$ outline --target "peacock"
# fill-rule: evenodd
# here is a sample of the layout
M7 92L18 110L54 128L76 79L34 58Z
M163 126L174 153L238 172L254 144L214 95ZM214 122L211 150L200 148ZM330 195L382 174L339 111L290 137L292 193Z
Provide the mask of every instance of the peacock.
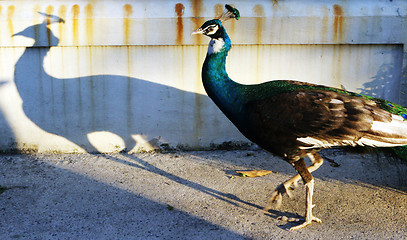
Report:
M384 100L351 92L341 89L291 80L277 80L258 84L246 85L238 83L229 78L225 68L226 57L231 47L231 41L222 23L231 18L239 19L240 14L237 9L229 5L225 5L225 10L220 17L207 21L191 34L202 34L211 38L205 60L202 69L202 81L207 94L218 107L243 135L262 148L282 158L294 167L298 174L276 188L264 210L268 211L273 204L280 205L282 201L282 194L289 194L289 189L301 179L304 181L306 190L306 209L304 222L291 228L290 231L300 229L314 222L322 222L311 213L314 206L312 201L314 185L314 179L311 173L322 165L324 159L318 154L319 150L335 147L356 146L391 147L407 145L407 109L397 104ZM311 164L307 167L304 161L304 157L311 159Z

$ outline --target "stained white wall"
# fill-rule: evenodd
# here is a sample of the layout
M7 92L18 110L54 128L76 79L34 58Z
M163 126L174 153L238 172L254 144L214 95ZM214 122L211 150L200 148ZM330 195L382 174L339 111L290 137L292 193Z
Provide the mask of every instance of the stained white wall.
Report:
M104 152L148 148L149 144L204 148L227 141L248 142L221 113L206 95L201 84L200 73L209 38L189 35L205 21L219 15L223 10L222 3L215 1L106 1L0 1L0 150L20 149L47 152L72 152L97 151ZM302 1L247 1L230 1L240 10L242 18L224 23L234 45L227 60L227 69L232 79L244 83L258 83L275 79L293 79L328 85L379 97L407 105L404 93L407 71L407 52L406 48L407 30L407 1ZM56 22L56 16L62 18L64 22ZM43 14L55 16L48 19Z

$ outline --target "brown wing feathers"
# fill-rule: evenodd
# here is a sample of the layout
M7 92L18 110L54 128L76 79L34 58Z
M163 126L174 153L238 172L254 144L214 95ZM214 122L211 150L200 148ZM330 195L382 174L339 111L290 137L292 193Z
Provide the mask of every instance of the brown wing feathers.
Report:
M378 141L380 137L377 132L371 130L374 121L378 121L386 123L392 122L392 115L386 111L379 108L374 101L364 99L336 92L321 90L298 90L292 92L280 94L266 99L254 101L248 104L248 108L250 115L250 120L261 131L256 131L250 137L257 139L268 138L266 145L273 144L285 148L283 145L294 147L304 143L298 143L297 138L302 138L311 137L322 141L328 144L336 145L340 142L356 142L363 137L369 137ZM278 139L276 142L271 139Z

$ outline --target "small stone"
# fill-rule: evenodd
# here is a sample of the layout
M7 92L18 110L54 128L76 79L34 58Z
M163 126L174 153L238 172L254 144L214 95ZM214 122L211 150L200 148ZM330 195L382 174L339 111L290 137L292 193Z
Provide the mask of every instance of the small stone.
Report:
M287 222L288 221L288 217L284 216L280 216L276 219Z
M300 219L291 217L286 220L289 222L299 222L299 220Z

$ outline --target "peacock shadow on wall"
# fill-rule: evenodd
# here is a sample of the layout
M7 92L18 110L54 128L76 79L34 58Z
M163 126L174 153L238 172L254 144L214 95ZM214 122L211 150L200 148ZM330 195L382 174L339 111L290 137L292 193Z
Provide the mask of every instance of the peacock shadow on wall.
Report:
M382 52L376 53L381 55L386 53L395 56L390 61L381 65L378 70L376 74L369 79L372 80L363 84L363 88L357 88L361 95L362 94L374 97L382 98L400 104L405 105L407 99L402 99L399 97L403 95L395 95L395 90L400 90L400 79L402 76L402 56L394 52L398 50L396 46L391 52ZM400 69L400 71L396 70Z
M159 139L162 135L164 144L166 140L175 142L195 136L201 136L199 125L203 122L199 107L213 104L206 96L137 78L120 75L92 75L67 78L55 77L47 72L50 59L46 60L49 53L53 48L63 53L56 60L54 55L52 61L59 61L63 69L82 64L79 52L76 60L62 58L64 51L73 51L81 47L58 47L59 40L50 29L49 24L64 24L62 19L56 16L47 15L48 19L42 23L30 26L20 32L16 33L12 37L19 37L23 36L34 40L32 47L27 47L15 65L14 79L17 89L22 100L24 114L42 130L63 137L81 147L86 151L95 153L100 152L89 139L89 134L97 132L109 132L121 138L125 145L125 150L130 151L136 146L137 142L135 135L142 135L147 141ZM182 121L169 117L175 114L185 116ZM46 38L49 46L39 44ZM169 126L164 134L161 130L163 126ZM90 47L83 47L86 51L90 51ZM195 103L188 106L188 102ZM91 61L96 62L97 57Z
M392 85L390 84L398 79L393 79L393 75L389 75L389 73L394 72L394 65L392 64L385 64L381 65L379 70L375 76L371 78L373 80L371 81L363 84L364 87L360 89L362 94L370 96L377 96L377 95L386 97L387 96L388 96L391 91L385 88L387 86Z
M58 46L59 40L50 30L48 21L28 27L14 36L22 36L34 39L33 46L27 47L15 65L14 80L23 103L23 111L28 118L44 131L63 137L81 147L89 153L96 153L101 152L88 140L88 134L100 131L106 131L117 135L126 143L126 150L132 150L138 141L131 136L137 134L149 135L145 132L149 131L151 136L161 136L162 132L154 132L154 128L161 124L172 124L172 129L166 130L179 132L186 131L189 136L197 127L192 119L198 115L195 108L189 108L185 101L199 102L201 106L214 106L207 96L181 90L167 86L132 77L116 75L93 75L74 78L58 78L48 74L44 67L47 55L52 48ZM258 208L262 207L247 202L231 194L212 189L167 172L150 164L142 159L124 153L110 158L116 162L128 165L138 169L149 171L232 204L245 204ZM180 114L184 114L188 118L183 122L169 118L168 111L176 111ZM46 37L50 46L44 46L39 44L40 37ZM73 61L69 64L78 64ZM220 127L214 130L219 131Z

